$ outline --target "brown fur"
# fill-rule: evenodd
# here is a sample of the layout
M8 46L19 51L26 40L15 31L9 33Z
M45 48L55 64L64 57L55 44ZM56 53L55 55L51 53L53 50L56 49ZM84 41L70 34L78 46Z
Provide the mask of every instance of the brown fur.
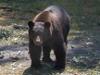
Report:
M34 27L33 23L40 22L44 22L44 25L47 21L48 22L50 23L50 27L48 30L48 28L46 29L45 27L46 31L44 33L46 34L45 39L47 39L47 41L42 45L43 47L43 61L47 62L51 60L50 57L50 53L51 49L53 49L56 57L55 66L56 69L64 69L65 67L66 55L66 51L64 47L64 43L66 43L67 46L67 37L69 32L70 26L69 27L70 21L70 20L69 16L63 8L55 6L51 6L49 7L38 14L36 16L33 20L33 21L29 23L29 28L30 26L29 33L29 38L31 38L32 38L32 35L35 35L31 32L33 32L32 29L33 25ZM40 48L36 46L35 45L32 41L31 39L29 41L29 46L30 56L32 60L32 67L35 67L39 65L40 61L40 54L41 48ZM46 27L48 25L47 23ZM42 26L44 26L43 24ZM49 30L50 28L50 32ZM52 34L49 34L50 33Z

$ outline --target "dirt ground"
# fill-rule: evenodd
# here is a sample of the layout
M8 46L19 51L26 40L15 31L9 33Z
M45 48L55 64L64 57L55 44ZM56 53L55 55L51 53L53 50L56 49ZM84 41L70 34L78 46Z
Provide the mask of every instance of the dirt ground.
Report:
M68 46L66 60L67 58L67 63L65 72L62 74L58 72L56 72L51 69L52 67L52 66L48 64L44 64L43 62L43 66L42 69L35 71L36 70L32 70L29 68L31 63L30 60L28 52L28 44L21 45L5 46L1 46L0 48L1 52L0 61L0 75L52 75L50 74L55 75L67 75L65 74L70 75L84 75L84 72L83 74L80 72L75 72L73 71L71 72L67 70L69 66L70 65L82 67L83 65L83 69L85 67L89 68L93 67L97 67L95 66L97 65L99 61L98 60L100 59L89 59L92 57L88 57L91 55L87 55L88 53L89 53L87 47L88 49L90 45L91 47L93 43L92 42L80 41L80 43L78 37L77 39L73 41L69 41ZM53 58L54 57L53 53L51 53L51 57ZM79 58L76 57L78 56ZM86 54L87 56L86 58Z

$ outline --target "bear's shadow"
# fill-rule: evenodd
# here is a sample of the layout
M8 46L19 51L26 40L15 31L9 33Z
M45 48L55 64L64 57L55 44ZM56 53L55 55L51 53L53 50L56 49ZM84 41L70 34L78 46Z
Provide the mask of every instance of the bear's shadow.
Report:
M42 64L42 67L39 69L34 69L30 68L30 67L26 69L23 73L23 75L53 75L57 73L61 73L63 71L57 71L53 70L53 67L49 64Z

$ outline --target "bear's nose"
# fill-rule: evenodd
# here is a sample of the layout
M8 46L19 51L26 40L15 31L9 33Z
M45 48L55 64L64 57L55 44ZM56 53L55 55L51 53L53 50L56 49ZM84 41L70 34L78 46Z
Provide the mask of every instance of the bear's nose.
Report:
M40 37L41 36L37 36L36 38L36 42L41 42Z

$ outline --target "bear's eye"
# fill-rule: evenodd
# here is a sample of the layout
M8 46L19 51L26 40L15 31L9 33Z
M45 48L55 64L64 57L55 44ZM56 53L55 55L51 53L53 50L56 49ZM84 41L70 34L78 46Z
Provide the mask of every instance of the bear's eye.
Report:
M39 25L35 25L33 28L33 31L38 32L43 32L44 31L44 27Z
M43 29L45 28L41 25L35 25L34 28L39 28Z

